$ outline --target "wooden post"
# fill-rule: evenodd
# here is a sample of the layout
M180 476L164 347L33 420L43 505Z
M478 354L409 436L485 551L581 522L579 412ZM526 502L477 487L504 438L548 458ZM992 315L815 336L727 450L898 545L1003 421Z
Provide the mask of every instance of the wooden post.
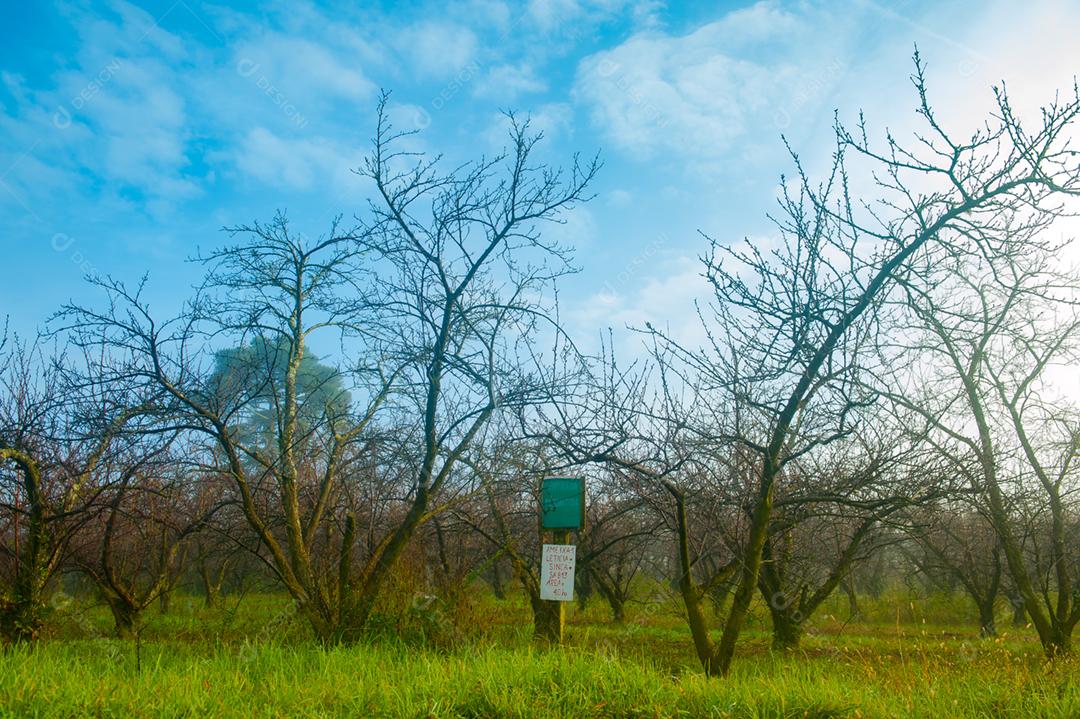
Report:
M544 601L550 608L552 623L550 630L550 639L556 643L562 644L565 624L566 606L567 602L559 601ZM563 529L561 530L553 530L551 533L553 544L570 544L570 530Z
M585 489L584 480L580 478L557 477L544 479L541 484L540 524L542 532L550 532L551 544L570 545L570 530L580 531L584 527L585 513ZM536 635L552 643L562 644L564 632L567 601L545 600L537 598L538 604L534 604L534 609L541 609L536 615L537 625Z

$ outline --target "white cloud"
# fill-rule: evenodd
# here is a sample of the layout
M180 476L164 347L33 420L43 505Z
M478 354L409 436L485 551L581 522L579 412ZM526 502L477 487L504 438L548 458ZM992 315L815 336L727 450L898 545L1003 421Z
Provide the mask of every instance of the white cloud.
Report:
M908 33L917 40L927 65L932 97L944 120L955 126L958 132L969 132L984 119L994 105L990 87L1005 81L1014 108L1030 120L1038 120L1038 106L1051 102L1056 91L1071 92L1080 64L1080 47L1077 43L1075 30L1080 24L1080 5L1066 0L1045 0L1027 3L1021 11L1009 0L998 0L984 6L983 11L973 16L964 14L964 22L953 22L964 8L957 8L949 16L931 12L907 22ZM890 56L896 60L911 53L909 43ZM909 91L902 106L910 110ZM875 75L887 69L877 66L871 70ZM870 76L859 84L868 90ZM896 105L883 102L884 108L893 109ZM891 71L898 74L899 68L894 65Z
M705 333L694 309L694 301L707 301L711 294L710 287L702 276L702 265L698 259L683 255L670 256L667 247L655 242L621 265L614 262L607 272L595 273L597 289L574 306L568 314L578 337L597 339L597 331L609 327L618 331L627 327L640 329L651 324L686 346L699 346L705 339ZM635 356L641 351L640 338L632 334L617 331L616 338L622 343L619 354Z
M23 79L7 74L3 82L15 101L9 112L0 116L0 129L11 151L0 156L10 174L6 179L24 199L21 204L39 216L56 214L47 209L61 194L68 208L79 198L95 193L99 212L106 203L130 211L130 200L123 197L134 192L142 196L151 215L168 212L178 202L201 194L200 179L189 175L188 143L191 117L180 77L190 56L178 38L164 30L151 15L124 2L112 3L109 13L90 14L68 9L81 37L72 59L53 75L50 86L28 89Z
M538 24L541 29L548 30L567 22L581 14L584 10L576 0L528 0L527 11L531 19Z
M620 188L616 188L604 194L607 203L613 207L622 208L627 207L631 205L633 200L633 195L630 191Z
M464 26L448 22L426 21L406 27L396 35L395 44L400 54L421 77L445 79L458 73L472 62L476 51L476 38L473 32Z
M545 141L537 147L539 152L547 152L560 139L572 133L573 127L573 114L571 106L564 103L547 103L515 115L518 122L528 121L530 134L542 133ZM498 113L494 116L485 133L488 145L495 151L500 151L506 148L509 142L510 120L505 114Z
M984 5L974 15L964 3L928 6L921 12L898 13L882 3L863 2L866 13L859 24L874 41L854 44L852 50L864 52L863 61L853 52L845 62L844 82L835 87L820 112L839 108L841 120L852 126L863 111L871 139L884 148L886 130L910 149L919 146L914 133L928 134L926 123L915 111L918 100L909 78L912 69L911 56L916 44L927 67L928 97L942 126L961 143L990 121L996 110L991 87L1005 81L1014 110L1030 124L1040 122L1039 107L1053 100L1058 90L1071 94L1076 70L1080 65L1080 50L1070 29L1080 25L1080 5L1060 0L1037 0L1028 4L1021 13L1009 0L997 0ZM801 149L808 150L802 158L817 175L823 171L832 144L804 139ZM832 139L821 133L821 140Z
M138 188L151 197L173 200L179 200L200 194L198 183L183 176L189 163L187 155L188 117L185 100L163 79L169 76L168 69L155 62L143 60L125 60L119 67L114 81L98 96L87 102L85 111L104 152L100 168L114 181Z
M426 108L419 105L408 103L390 102L386 109L387 117L396 132L408 132L421 131L427 128L432 122L432 116ZM409 145L408 152L420 152L426 149L423 145L421 137L414 135L407 138L403 137L399 140Z
M535 68L527 64L513 65L506 64L492 67L477 84L473 94L479 97L493 99L504 103L513 101L522 94L542 92L547 89L547 83L536 74Z
M1080 6L1061 0L1030 3L1022 12L1005 0L988 3L975 14L964 4L905 5L899 10L869 0L850 7L764 1L730 13L684 34L640 31L615 47L590 55L579 62L573 94L588 112L596 129L618 150L636 159L672 159L692 171L729 172L735 179L752 174L736 170L747 165L783 167L780 134L787 135L815 168L829 159L833 109L850 122L865 108L870 129L879 138L887 127L906 139L920 122L913 111L917 100L908 80L912 50L917 42L928 65L931 96L944 121L964 138L985 119L992 106L991 84L1006 79L1016 107L1033 117L1038 103L1048 101L1056 88L1070 89L1080 56L1073 29L1080 24Z
M542 32L569 31L573 34L598 21L621 14L627 14L639 28L654 25L658 22L657 14L663 4L660 0L529 0L526 6L526 15L529 21Z
M344 179L340 171L347 158L352 159L331 141L320 137L299 139L282 137L263 127L254 127L244 136L232 156L236 166L241 172L270 186L286 190L310 190L318 188L332 189L331 178ZM350 166L355 167L360 163L356 162Z
M362 164L366 148L352 146L335 138L316 136L300 138L280 135L264 127L254 127L232 149L214 158L237 170L241 174L229 173L232 180L255 181L277 191L269 205L281 205L279 198L288 198L288 193L316 193L333 206L358 206L370 190L369 183L355 172Z
M239 44L234 54L234 70L243 77L255 82L262 78L279 89L302 113L306 108L312 113L315 105L323 105L336 99L351 101L366 101L373 97L376 87L359 69L361 65L351 53L361 54L359 49L332 51L322 42L276 33L268 33L262 36Z
M549 223L542 226L543 237L546 242L554 242L562 246L580 250L593 245L602 237L595 214L589 209L588 205L579 205L562 217L563 221L559 223Z
M550 141L562 136L570 135L573 131L573 116L572 109L567 103L548 103L539 106L529 113L530 128L535 131L543 133L546 139Z
M589 56L579 64L574 96L589 107L594 124L621 149L642 158L672 151L680 156L705 159L721 157L750 130L759 130L763 123L777 126L776 116L820 71L812 64L797 61L789 47L806 48L812 33L804 21L770 1L731 13L680 37L652 31L639 33L613 49ZM818 83L824 90L831 83Z

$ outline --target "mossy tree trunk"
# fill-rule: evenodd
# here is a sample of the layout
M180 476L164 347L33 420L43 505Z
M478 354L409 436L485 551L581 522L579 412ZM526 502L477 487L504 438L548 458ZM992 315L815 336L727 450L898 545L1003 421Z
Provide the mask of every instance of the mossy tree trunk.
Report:
M136 636L141 626L142 608L138 606L129 599L123 597L116 596L106 599L114 620L114 631L117 637L123 639L128 639Z
M13 461L23 473L23 489L27 501L25 537L15 556L15 574L10 596L0 603L0 632L7 641L29 641L38 637L46 612L46 588L55 568L57 553L48 529L42 478L37 462L28 454L12 448L0 448L0 461Z
M604 570L594 566L591 571L596 589L603 597L607 603L612 613L612 620L617 624L623 624L625 620L625 607L627 598L626 593L620 585L617 577L606 576Z

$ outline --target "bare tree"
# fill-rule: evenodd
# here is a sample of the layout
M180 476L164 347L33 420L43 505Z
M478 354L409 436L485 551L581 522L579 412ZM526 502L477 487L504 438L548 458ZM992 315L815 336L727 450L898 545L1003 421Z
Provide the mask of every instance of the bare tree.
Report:
M357 275L355 237L334 227L328 236L313 241L292 233L284 216L271 223L233 230L243 241L200 258L209 266L204 289L181 317L159 324L141 297L142 285L133 290L117 280L98 280L110 298L105 311L72 306L64 310L78 344L124 355L102 380L107 384L141 382L155 401L155 413L168 428L196 431L214 442L218 449L207 452L207 462L223 462L220 468L232 481L238 502L276 574L321 636L328 637L340 627L342 589L331 577L318 573L311 552L339 489L343 464L388 392L387 383L372 382L366 406L354 414L331 407L306 407L299 391L299 373L311 335L321 329L348 330L361 320L362 301L339 294L342 287L354 287ZM235 336L244 347L251 336L267 340L243 363L241 380L233 373L212 372L207 363L215 357L204 337ZM248 431L252 417L263 410L268 395L273 412L271 437ZM319 474L300 476L303 459L317 454Z
M791 649L798 645L805 623L861 562L898 538L892 530L906 510L923 505L944 493L946 489L934 467L916 454L913 447L891 437L888 423L869 434L865 428L850 440L788 463L775 499L775 507L764 547L758 587L772 619L774 648Z
M236 243L197 258L208 268L205 284L182 316L163 324L153 317L140 291L113 280L99 280L110 299L106 310L69 306L64 313L80 345L122 351L127 359L111 370L108 382L145 384L165 424L201 433L217 444L213 454L232 481L238 502L269 564L322 640L352 639L363 626L388 575L419 526L438 514L455 496L449 489L457 463L496 412L550 396L553 378L524 372L540 331L559 333L547 291L557 276L568 270L566 250L542 242L537 224L554 220L581 199L598 166L575 164L568 175L533 162L538 137L511 118L511 152L440 174L438 161L399 149L404 137L390 126L383 97L371 156L359 172L373 181L379 197L356 226L345 230L336 221L326 235L315 239L293 232L286 219L229 229ZM349 378L350 403L303 388L305 362L310 365L312 337L335 336L348 363L336 372L314 374L319 383ZM359 504L366 484L392 491L364 556L357 558ZM382 485L373 452L388 454L389 435L403 448L414 439L420 448L392 467L399 481ZM251 348L230 372L210 372L215 339L223 336Z
M647 567L650 557L650 549L662 542L663 520L653 513L640 498L621 489L618 482L595 482L592 498L587 507L586 526L578 537L578 579L584 578L603 598L610 608L613 621L620 624L626 620L626 609L641 573Z
M558 277L569 271L569 250L542 239L539 224L558 220L565 211L587 198L586 191L599 167L596 160L581 166L576 157L568 173L535 163L535 147L542 138L510 115L509 152L441 174L437 159L428 159L397 146L408 133L395 132L385 112L385 94L379 106L378 126L372 153L360 173L374 182L380 198L369 205L370 218L360 239L378 275L376 302L385 316L381 346L402 369L401 395L409 417L415 417L421 449L407 514L364 570L365 583L376 588L417 526L432 515L433 503L445 491L458 462L497 412L513 412L561 393L565 376L529 371L538 356L548 354L536 342L552 338L557 353L562 334L553 300L546 297Z
M4 336L0 341L0 505L4 522L0 551L3 562L3 595L0 599L0 631L6 639L21 640L34 639L42 628L50 583L64 560L70 541L92 515L98 493L94 486L95 476L112 451L123 426L133 415L117 407L110 398L72 381L71 365L64 357L47 353L41 341L26 343Z
M951 587L958 584L971 599L977 611L980 635L984 637L997 636L995 616L997 603L1003 588L1003 570L1000 545L991 523L968 503L945 500L925 506L916 512L910 527L910 533L917 546L906 552L909 560L932 579L947 580L946 586Z
M911 267L942 244L977 243L980 228L991 228L1005 215L1039 226L1056 213L1055 199L1080 190L1080 174L1066 136L1080 108L1078 97L1046 107L1036 130L1029 133L1013 115L1004 91L996 91L998 110L988 123L965 140L956 139L941 126L927 98L922 62L916 54L913 80L925 129L909 148L890 136L878 151L861 124L855 133L836 125L837 151L825 182L813 184L794 155L797 177L783 182L778 246L770 249L713 242L705 261L705 275L714 289L714 300L700 311L709 340L704 348L686 346L659 328L651 329L660 361L695 389L690 412L672 419L697 442L734 445L753 458L753 492L746 508L747 528L738 556L736 581L720 640L715 645L702 615L687 602L696 648L708 675L727 673L757 586L779 481L789 463L850 435L856 411L875 400L863 376L873 362L871 341L881 329L878 310L886 298L899 293L898 280L913 281ZM881 195L876 201L860 201L851 190L852 176L872 182Z
M1070 651L1072 630L1080 619L1078 567L1068 545L1069 528L1077 512L1075 460L1080 449L1080 412L1068 397L1062 396L1046 373L1055 364L1077 362L1080 332L1076 273L1058 263L1059 242L1047 229L1062 210L1053 207L1035 215L1021 214L1021 208L1006 207L980 224L965 229L972 244L949 243L924 258L903 283L905 305L913 324L902 340L913 360L894 365L892 401L924 422L935 448L967 476L970 488L995 531L1012 581L1049 657ZM1044 139L1032 152L1046 153Z
M93 519L84 525L72 543L72 563L94 581L112 613L117 635L124 638L141 632L143 611L154 602L168 596L182 576L193 546L191 539L212 517L220 505L203 506L193 489L198 475L170 441L158 447L135 446L111 460L108 467L103 467L95 481L102 483Z

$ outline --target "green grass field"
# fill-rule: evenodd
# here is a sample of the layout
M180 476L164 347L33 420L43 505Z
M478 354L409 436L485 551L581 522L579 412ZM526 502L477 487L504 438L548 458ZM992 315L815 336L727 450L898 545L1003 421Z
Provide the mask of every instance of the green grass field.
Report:
M676 603L637 607L623 627L610 625L599 602L583 614L571 609L565 647L537 648L530 639L529 615L523 601L474 600L450 613L436 606L382 614L369 641L348 647L323 648L312 642L284 599L266 595L248 597L234 609L205 611L196 599L177 597L169 613L148 612L140 641L108 639L110 620L102 609L60 602L46 639L34 645L9 647L0 656L0 716L478 717L1080 717L1080 661L1045 663L1029 629L1006 629L998 639L982 640L963 618L963 600L943 599L916 604L897 598L868 605L861 621L843 622L844 612L824 613L810 623L802 650L781 656L769 650L766 629L758 620L747 634L731 677L709 680L700 673Z

